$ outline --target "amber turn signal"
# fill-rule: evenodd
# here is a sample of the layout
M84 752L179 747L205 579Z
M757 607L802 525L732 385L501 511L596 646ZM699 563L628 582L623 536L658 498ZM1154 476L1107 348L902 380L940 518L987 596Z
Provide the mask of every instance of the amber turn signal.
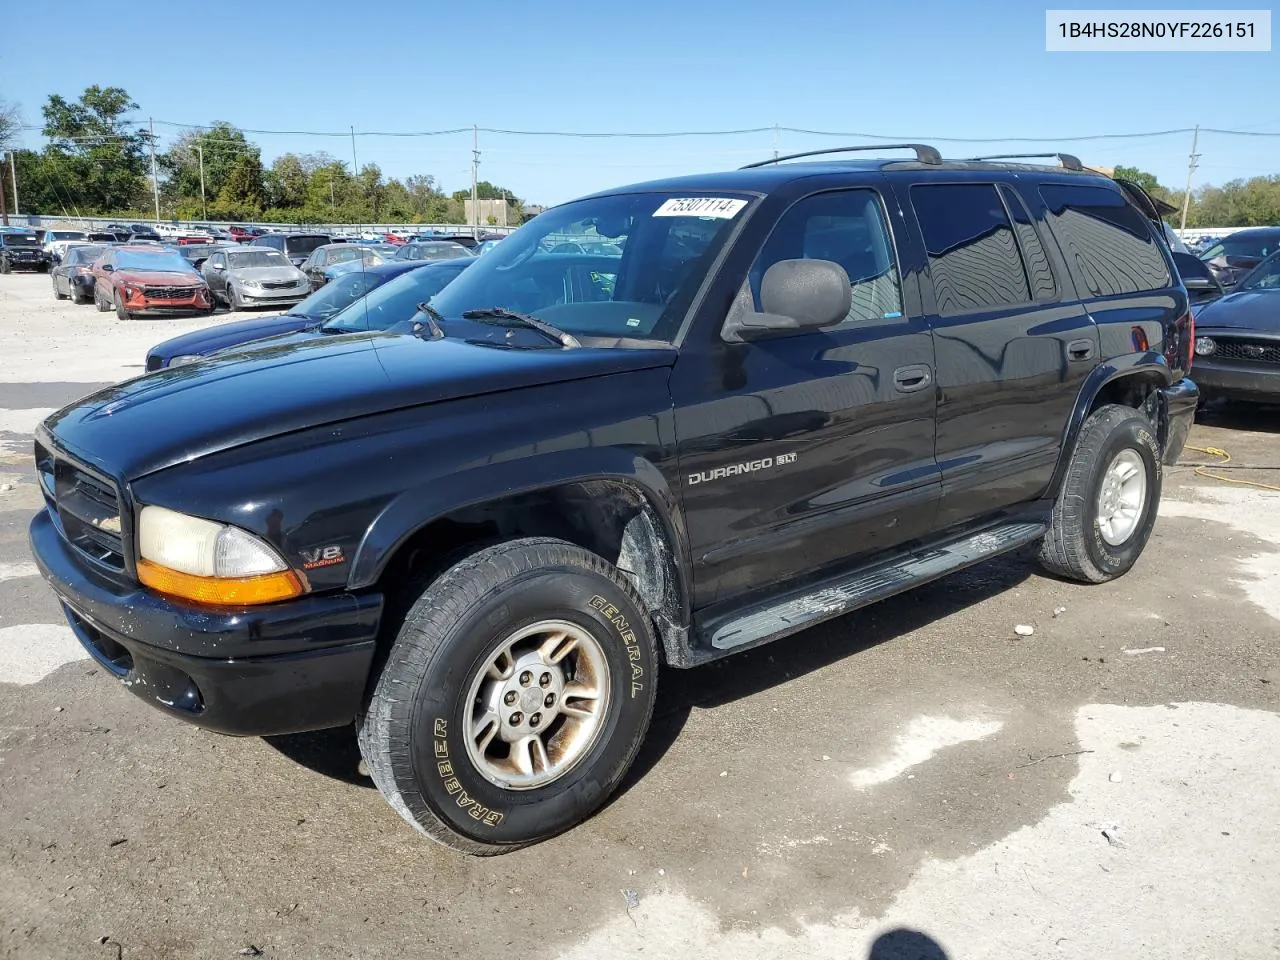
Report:
M137 564L138 579L144 585L162 594L210 605L257 605L289 599L300 595L305 591L299 577L291 570L240 578L223 578L200 576L179 572L140 558Z

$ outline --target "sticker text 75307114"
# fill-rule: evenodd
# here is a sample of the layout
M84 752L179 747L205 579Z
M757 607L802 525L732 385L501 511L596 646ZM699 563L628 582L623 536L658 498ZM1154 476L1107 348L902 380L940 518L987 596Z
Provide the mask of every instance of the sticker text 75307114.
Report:
M747 205L747 200L732 198L676 198L668 199L654 211L653 217L699 217L721 219L731 219Z

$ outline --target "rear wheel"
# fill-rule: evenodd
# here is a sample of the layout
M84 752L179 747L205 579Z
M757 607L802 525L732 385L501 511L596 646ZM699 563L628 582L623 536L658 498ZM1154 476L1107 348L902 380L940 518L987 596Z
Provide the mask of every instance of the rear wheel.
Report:
M405 614L358 727L361 750L373 779L393 807L416 828L441 843L471 854L498 854L557 834L593 814L613 792L632 762L647 729L655 694L656 643L643 603L616 569L597 555L563 541L540 538L513 541L486 548L456 564L422 590Z
M0 274L8 274L11 272L11 268L8 258L0 258Z
M1151 422L1141 412L1125 406L1107 405L1094 412L1082 426L1040 555L1041 563L1053 573L1084 582L1098 583L1113 579L1127 572L1141 555L1155 522L1162 487L1162 470L1159 449Z

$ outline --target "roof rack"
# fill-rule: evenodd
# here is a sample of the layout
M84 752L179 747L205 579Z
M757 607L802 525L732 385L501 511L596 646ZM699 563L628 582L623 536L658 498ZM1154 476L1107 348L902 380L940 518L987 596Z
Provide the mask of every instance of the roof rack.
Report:
M869 151L896 149L909 149L914 151L919 162L930 164L942 164L942 157L939 151L932 146L914 143L901 143L837 147L789 154L747 164L739 169L749 169L771 165L783 161L835 153Z
M1086 168L1076 156L1065 153L1026 153L1024 154L1011 154L991 155L966 158L967 162L972 162L1007 159L1056 158L1063 168L1075 171L1082 171Z

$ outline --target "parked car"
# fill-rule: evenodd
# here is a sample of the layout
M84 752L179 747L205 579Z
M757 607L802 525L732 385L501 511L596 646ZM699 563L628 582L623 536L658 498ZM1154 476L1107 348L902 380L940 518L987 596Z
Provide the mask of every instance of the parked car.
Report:
M1200 309L1196 315L1195 376L1205 402L1219 397L1226 400L1280 404L1280 252L1271 254L1238 282L1230 293Z
M127 226L127 229L131 235L135 234L150 233L156 233L155 228L145 224L139 223L132 223Z
M132 244L107 248L93 264L94 283L93 298L98 310L103 313L114 308L119 319L128 320L141 316L170 315L208 315L214 312L214 302L207 284L182 257L173 251L158 247Z
M408 243L398 249L396 259L421 260L433 261L473 257L473 254L465 247L451 241L429 241Z
M295 266L301 266L316 248L331 243L331 237L326 234L309 234L305 233L289 234L273 233L256 237L252 242L253 245L270 247L281 253Z
M464 270L399 332L359 332L239 350L118 384L54 413L37 429L35 459L46 502L29 529L32 551L86 650L130 691L170 716L224 732L255 736L354 725L369 773L397 812L422 833L469 854L498 854L559 834L604 805L639 752L652 716L660 670L692 667L770 642L987 559L1034 545L1054 575L1093 584L1124 576L1140 557L1155 525L1164 468L1180 455L1196 406L1189 304L1158 229L1108 178L1079 169L945 161L933 147L915 146L915 160L778 163L611 190L549 209ZM626 239L622 257L541 254L542 239L591 231ZM371 319L386 284L353 308ZM774 647L781 676L790 647Z
M317 289L327 282L326 271L334 265L349 262L360 264L373 265L391 258L380 255L373 247L346 243L330 243L316 247L299 267L310 281L312 289Z
M87 233L86 239L89 243L98 244L119 242L120 238L115 232L109 231L92 231Z
M153 231L147 230L142 231L135 231L127 237L126 242L133 244L144 243L150 243L159 244L164 242L164 238L159 234Z
M0 274L7 274L14 270L22 269L46 272L50 269L50 256L42 247L34 232L0 232Z
M72 229L50 229L45 231L41 239L45 252L49 254L52 263L56 263L60 261L69 243L74 242L87 242L88 238L84 231Z
M1212 244L1201 252L1200 258L1205 261L1225 289L1231 289L1241 278L1255 267L1266 257L1280 248L1280 227L1258 227L1236 231Z
M253 239L261 235L261 231L257 231L253 228L240 225L232 225L228 227L227 231L231 239L239 243L251 243Z
M93 263L107 250L106 246L99 244L76 244L68 249L57 266L50 269L54 298L60 300L70 298L73 303L79 304L92 302L96 280L93 271Z
M274 248L252 245L218 248L203 262L202 273L214 296L233 310L254 306L293 304L305 299L312 290L307 276Z
M377 288L411 272L420 280L400 291L406 301L413 299L403 317L412 317L417 304L432 297L470 264L464 261L445 261L434 263L419 261L393 261L339 277L281 315L235 321L178 336L155 346L147 354L145 365L148 371L171 366L181 366L228 349L259 344L270 338L316 330L331 320L335 320L348 308ZM395 317L390 307L375 312L375 318Z
M476 256L481 256L493 250L501 241L499 240L486 240L479 243L472 252Z
M213 252L227 248L211 243L180 243L173 248L199 273L203 264Z

